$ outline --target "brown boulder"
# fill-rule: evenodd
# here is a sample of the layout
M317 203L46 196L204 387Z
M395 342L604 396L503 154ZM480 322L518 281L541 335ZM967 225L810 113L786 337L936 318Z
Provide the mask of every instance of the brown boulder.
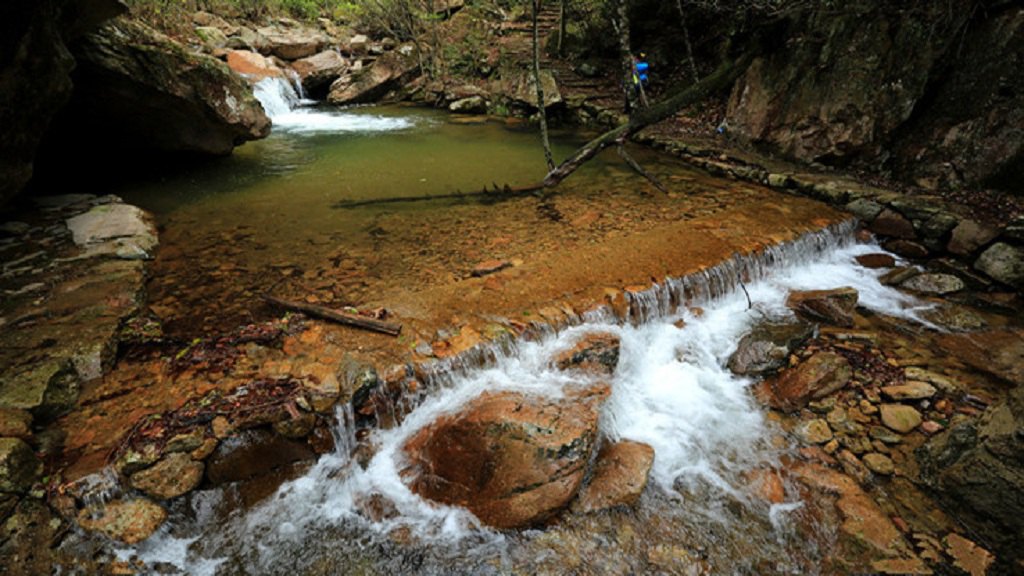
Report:
M403 448L411 463L402 473L414 492L431 500L467 508L486 524L498 528L518 528L544 522L566 506L576 494L597 441L599 410L611 390L604 384L566 394L563 398L554 399L509 392L486 393L472 401L457 414L441 418L409 439Z
M786 324L763 323L757 326L740 340L736 351L730 356L727 365L732 372L742 375L755 375L780 369L784 366L791 352L817 333L814 325L802 322L795 322Z
M912 223L900 214L890 209L884 209L871 224L870 229L877 234L902 239L916 239L916 234Z
M372 66L345 74L331 85L327 101L341 105L371 102L380 98L390 91L413 79L419 69L414 47L406 44L380 57Z
M855 260L863 267L871 269L886 268L891 268L895 266L895 258L891 255L883 253L874 253L857 256Z
M772 395L768 400L773 407L783 410L792 411L801 408L810 400L822 398L843 388L852 378L852 369L846 358L831 352L818 352L799 365L782 373L768 384Z
M312 461L316 456L306 443L287 439L262 429L254 429L229 438L220 444L207 461L207 476L211 484L216 485L256 478L301 461Z
M301 59L318 53L330 44L330 39L320 31L303 27L288 28L277 26L258 28L257 32L266 39L266 45L260 50L288 61Z
M598 511L619 506L632 506L643 492L647 484L649 473L654 461L654 449L647 444L630 441L622 441L617 443L603 446L599 453L591 481L581 492L579 498L574 506L574 510L585 513Z
M348 67L348 63L342 55L335 50L326 50L312 56L295 61L291 66L298 74L304 89L309 92L316 92L326 88L339 77Z
M853 313L859 297L858 292L849 286L832 290L826 290L791 292L785 304L799 316L811 321L818 321L844 327L853 327Z
M251 82L255 83L267 78L285 78L285 72L270 59L258 53L245 50L230 50L227 56L227 64L230 69L244 77Z
M937 338L940 347L951 356L978 370L991 374L1016 386L1024 386L1024 330L1014 329L1006 329L962 334L941 334Z
M969 256L979 249L987 244L998 236L999 230L992 226L965 219L960 222L953 230L947 246L948 251L954 254L962 256Z
M586 334L571 348L556 355L554 362L557 368L561 370L578 369L588 373L609 375L613 374L618 364L620 352L620 340L617 335L605 332Z

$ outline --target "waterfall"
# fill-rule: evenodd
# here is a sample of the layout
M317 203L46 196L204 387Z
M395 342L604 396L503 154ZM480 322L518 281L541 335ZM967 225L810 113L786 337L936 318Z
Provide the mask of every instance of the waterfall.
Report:
M364 109L356 110L346 110L322 107L304 97L301 85L296 76L293 83L284 78L270 77L262 80L253 87L254 95L261 103L268 117L272 120L275 130L299 134L334 133L370 133L411 129L415 123L410 118L389 117L368 112Z
M749 255L740 255L696 274L665 282L633 296L629 318L618 319L608 313L578 320L575 326L540 334L534 341L520 341L477 352L483 366L447 366L455 372L437 376L427 396L416 400L396 427L371 433L376 452L365 466L355 465L351 457L351 412L339 412L339 450L323 457L304 476L283 484L274 496L223 524L211 526L196 522L184 536L160 534L121 556L171 563L186 573L215 573L221 557L241 562L245 573L273 573L299 559L344 557L389 541L387 535L401 529L429 548L437 566L420 567L423 573L441 573L455 564L468 573L489 571L489 558L513 555L533 537L526 533L510 537L484 528L466 510L425 501L409 490L401 476L404 443L421 429L487 391L507 390L558 396L588 377L553 370L550 359L590 331L614 332L621 340L620 362L611 380L612 394L602 411L601 432L606 438L637 440L653 446L656 455L643 514L660 514L695 532L710 530L724 539L753 539L767 557L820 553L804 542L786 542L787 517L802 506L795 490L784 503L768 506L752 499L746 489L751 469L778 466L779 449L765 440L778 433L750 392L751 380L731 373L724 365L745 332L762 319L791 316L784 302L790 291L852 286L860 292L862 306L884 314L916 319L925 304L878 281L883 271L857 266L855 256L882 251L876 244L853 244L851 226L845 224ZM372 497L392 505L395 514L379 520L367 519L361 511ZM720 566L722 572L745 572L742 556L732 568ZM736 521L735 506L742 506L744 521ZM317 544L324 534L336 535L328 542Z

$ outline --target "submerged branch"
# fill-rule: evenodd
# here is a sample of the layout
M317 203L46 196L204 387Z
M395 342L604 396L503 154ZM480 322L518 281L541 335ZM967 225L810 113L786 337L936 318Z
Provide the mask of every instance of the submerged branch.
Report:
M463 192L459 191L445 194L391 197L360 200L342 200L332 204L331 209L346 209L387 204L448 200L464 200L482 198L488 198L499 200L530 195L534 195L543 189L543 185L539 184L520 187L511 187L507 184L502 187L495 186L492 190L486 188L475 192Z

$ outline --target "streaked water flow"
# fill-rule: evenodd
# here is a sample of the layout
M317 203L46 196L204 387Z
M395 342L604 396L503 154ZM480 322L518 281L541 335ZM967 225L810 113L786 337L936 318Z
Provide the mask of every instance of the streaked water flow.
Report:
M220 492L205 491L177 510L177 519L144 544L121 554L140 558L152 565L167 563L188 574L305 572L328 573L339 562L358 562L372 572L503 573L552 556L544 530L501 534L482 527L468 511L424 501L409 490L399 476L404 462L401 447L408 438L443 414L452 413L487 389L553 396L585 383L587 377L554 370L550 359L589 331L609 331L621 337L621 357L600 422L604 438L637 440L652 445L656 455L649 488L636 511L618 519L652 532L642 546L662 546L687 536L702 541L714 574L745 571L768 559L779 572L797 572L824 552L804 542L793 542L788 519L803 506L797 499L770 507L749 494L750 472L777 466L779 456L787 451L768 442L775 429L750 393L751 380L733 375L724 366L743 334L760 320L790 316L784 302L788 291L852 286L860 292L862 306L883 314L915 320L927 306L877 281L881 272L855 265L856 255L880 251L879 246L852 243L852 225L846 224L752 255L741 256L688 277L670 280L632 296L630 322L617 322L608 312L574 320L557 332L474 352L474 362L439 364L425 392L407 405L399 426L373 432L369 441L378 448L364 468L350 460L355 441L351 413L339 412L338 452L322 457L304 476L283 485L276 494L250 510L234 511L227 520L212 518ZM397 514L374 522L364 512L373 498L392 503ZM610 544L595 552L595 563L630 553ZM551 527L561 538L580 538L569 528ZM607 540L607 535L586 533L586 537ZM600 527L603 516L589 522Z

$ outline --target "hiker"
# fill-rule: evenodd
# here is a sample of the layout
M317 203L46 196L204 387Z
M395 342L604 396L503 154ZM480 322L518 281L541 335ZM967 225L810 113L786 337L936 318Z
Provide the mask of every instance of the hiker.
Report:
M632 105L633 101L639 100L643 107L647 107L647 101L644 89L649 81L649 64L646 60L646 53L640 52L638 56L634 56L632 60L632 68L625 108L627 114L631 112Z

